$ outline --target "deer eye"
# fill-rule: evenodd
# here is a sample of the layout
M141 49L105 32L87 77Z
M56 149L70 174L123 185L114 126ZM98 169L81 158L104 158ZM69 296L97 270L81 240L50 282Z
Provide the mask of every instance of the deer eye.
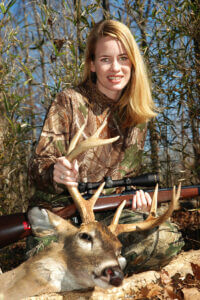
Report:
M83 233L85 232L79 234L79 238L84 240L92 242L92 236L87 233Z

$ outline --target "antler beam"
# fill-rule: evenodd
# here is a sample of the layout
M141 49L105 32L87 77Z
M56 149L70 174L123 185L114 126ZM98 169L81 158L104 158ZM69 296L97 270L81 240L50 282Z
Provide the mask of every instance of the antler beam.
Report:
M181 187L181 183L180 183L177 190L177 194L175 186L173 188L173 192L172 199L170 203L169 207L166 212L162 215L158 217L156 217L157 205L158 185L156 186L153 198L150 212L148 217L145 221L131 224L118 224L120 215L122 210L125 205L126 201L123 201L120 206L119 206L109 227L109 228L113 234L118 235L121 233L126 232L142 231L151 229L161 224L169 218L174 210L178 206L178 202L180 195Z

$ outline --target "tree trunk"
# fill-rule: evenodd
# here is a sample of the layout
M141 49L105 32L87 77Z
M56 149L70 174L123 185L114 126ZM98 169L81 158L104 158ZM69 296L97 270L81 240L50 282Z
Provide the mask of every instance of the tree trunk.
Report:
M76 75L80 74L79 73L79 67L82 60L82 57L84 52L82 39L81 22L81 0L76 0L74 1L75 11L76 29L76 65ZM77 75L75 83L76 81L78 84L79 79Z
M105 20L106 19L110 19L110 9L109 0L104 0L102 1L103 15L103 19Z
M190 115L191 124L193 140L193 147L195 158L195 169L198 177L200 180L200 130L199 132L200 124L200 71L200 29L199 31L200 23L200 4L198 0L192 0L193 5L192 8L192 12L191 17L193 21L193 32L194 34L193 39L194 45L195 61L196 81L195 85L196 91L195 95L196 99L193 100L193 105L191 106Z
M30 112L31 120L32 136L31 138L33 144L37 139L36 134L36 124L34 108L35 106L33 96L32 86L30 80L27 85L27 90L29 97ZM25 41L25 45L28 45L29 36L28 31L28 25L26 7L26 2L27 1L23 0L23 9L25 28L25 37L24 35ZM26 47L25 52L25 59L27 66L29 63L29 51L28 47ZM26 76L26 80L28 81L29 77L27 73L24 75ZM29 153L29 157L30 155L32 153ZM29 149L30 151L32 150L30 149Z
M47 83L46 73L45 62L45 55L44 50L42 45L43 43L43 37L41 36L40 29L41 27L40 22L40 18L37 12L36 5L36 1L34 0L30 3L32 3L32 6L34 14L35 23L37 31L38 39L38 44L40 44L40 46L38 46L38 48L40 55L40 62L42 74L42 81L44 97L44 102L47 107L49 106L49 102L47 96L47 87L46 89Z
M156 129L156 122L155 120L151 120L148 125L148 127L150 138L151 156L152 173L153 172L159 172L160 170L159 152L159 136Z
M140 32L142 39L141 46L145 55L145 59L147 63L148 66L149 64L149 48L147 40L147 36L146 31L147 21L149 17L150 8L151 4L151 0L148 0L146 4L147 5L143 5L143 2L137 1L137 7L138 18L136 21L138 24ZM160 171L159 150L159 136L157 131L156 120L151 120L148 125L148 127L150 138L151 158L152 173L153 172L158 172Z

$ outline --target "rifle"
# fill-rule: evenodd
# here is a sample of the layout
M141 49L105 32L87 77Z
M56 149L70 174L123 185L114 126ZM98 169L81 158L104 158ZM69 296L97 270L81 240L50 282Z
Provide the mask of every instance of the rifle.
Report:
M111 210L115 210L123 200L126 200L126 208L131 208L133 195L136 193L136 189L131 187L152 187L156 185L160 180L158 174L154 174L150 173L135 177L131 177L120 180L113 180L109 177L105 177L105 184L104 188L126 187L122 193L117 194L105 195L101 195L97 201L94 207L94 212L101 212ZM0 248L1 248L26 237L32 234L31 227L27 217L27 213L15 213L15 214L0 216ZM181 189L181 194L180 199L185 199L200 196L200 185L195 185L191 186L183 186ZM77 216L78 214L75 204L71 204L55 212L58 215L64 218L71 218ZM90 198L92 190L97 188L102 182L92 183L79 183L78 187L81 192L87 192L84 196L85 199ZM161 203L170 201L172 197L172 188L163 188L159 189L158 196L158 203ZM152 198L155 189L145 189L145 191L149 193Z

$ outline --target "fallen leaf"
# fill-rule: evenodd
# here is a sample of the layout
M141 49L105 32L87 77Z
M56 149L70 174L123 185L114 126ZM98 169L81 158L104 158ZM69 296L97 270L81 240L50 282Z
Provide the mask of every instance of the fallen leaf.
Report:
M197 280L200 280L200 266L191 262L191 266L193 271L193 273Z
M160 273L160 279L162 284L165 285L172 283L171 282L171 277L170 277L168 272L164 269L162 269Z

